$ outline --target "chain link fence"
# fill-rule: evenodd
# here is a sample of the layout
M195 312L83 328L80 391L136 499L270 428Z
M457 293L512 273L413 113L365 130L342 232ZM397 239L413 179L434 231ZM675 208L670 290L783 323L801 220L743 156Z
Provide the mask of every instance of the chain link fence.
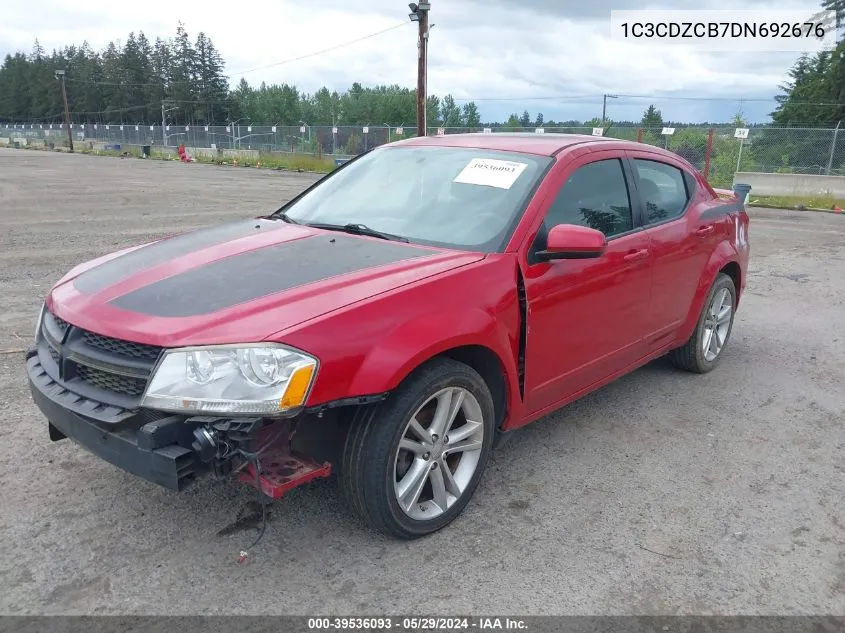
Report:
M735 171L829 175L845 175L845 132L838 129L751 127L746 139L735 138L735 128L709 127L676 127L672 134L664 134L665 128L610 127L605 132L606 136L645 143L665 148L680 155L705 174L714 186L730 187ZM239 122L224 126L171 126L132 124L72 124L71 131L75 143L95 144L102 149L125 149L143 147L172 149L184 144L189 150L256 150L260 152L288 153L347 157L356 155L383 144L418 135L416 127L360 126L307 126L255 125ZM67 130L62 124L4 123L0 125L0 139L5 138L11 143L37 141L58 147L67 145ZM499 126L494 128L471 128L463 127L429 128L428 135L463 133L506 132L593 134L594 128L578 127L512 128Z

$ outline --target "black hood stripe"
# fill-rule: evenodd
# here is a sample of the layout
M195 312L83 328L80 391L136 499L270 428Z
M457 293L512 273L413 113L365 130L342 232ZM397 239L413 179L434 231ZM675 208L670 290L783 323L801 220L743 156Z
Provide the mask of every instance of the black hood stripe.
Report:
M157 317L190 317L211 313L262 297L344 274L410 259L434 255L439 251L388 241L379 241L340 234L314 236L253 250L217 261L153 283L112 300L109 305L122 309Z
M288 225L279 222L260 220L245 220L197 230L174 236L115 258L85 272L75 279L74 285L79 292L90 294L98 292L142 270L164 263L181 255L242 238L259 231L274 230Z

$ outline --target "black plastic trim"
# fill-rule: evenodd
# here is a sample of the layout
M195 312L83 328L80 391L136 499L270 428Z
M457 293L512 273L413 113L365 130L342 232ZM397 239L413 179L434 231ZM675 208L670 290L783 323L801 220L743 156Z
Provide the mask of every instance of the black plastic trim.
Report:
M98 424L94 416L113 425L136 414L83 398L65 389L50 379L38 361L38 357L31 357L27 362L30 390L35 403L48 420L49 436L55 441L68 438L105 461L134 475L172 490L179 491L191 484L204 469L194 452L188 447L193 428L180 420L169 418L145 425L142 429Z
M330 401L317 405L303 409L302 413L309 414L320 413L332 409L349 406L359 406L377 403L383 401L389 397L390 392L382 392L384 393L366 395L351 397Z
M519 326L519 340L517 364L520 397L523 401L525 396L526 372L526 359L527 343L528 321L528 310L527 297L523 274L517 264L517 295L520 321Z

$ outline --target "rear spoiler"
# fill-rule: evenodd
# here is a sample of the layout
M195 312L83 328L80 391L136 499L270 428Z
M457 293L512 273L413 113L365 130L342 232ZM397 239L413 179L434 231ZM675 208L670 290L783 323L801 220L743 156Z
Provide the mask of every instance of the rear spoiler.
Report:
M732 190L718 188L714 188L714 190L720 199L742 201L743 206L747 206L750 192L752 187L749 185L737 183Z

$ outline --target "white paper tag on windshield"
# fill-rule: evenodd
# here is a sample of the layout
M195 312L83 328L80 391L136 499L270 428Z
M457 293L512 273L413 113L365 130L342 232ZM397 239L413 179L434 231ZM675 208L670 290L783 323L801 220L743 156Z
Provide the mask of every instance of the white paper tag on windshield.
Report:
M493 159L476 158L471 161L458 175L453 182L460 183L495 187L509 190L527 166L527 164L516 162Z

